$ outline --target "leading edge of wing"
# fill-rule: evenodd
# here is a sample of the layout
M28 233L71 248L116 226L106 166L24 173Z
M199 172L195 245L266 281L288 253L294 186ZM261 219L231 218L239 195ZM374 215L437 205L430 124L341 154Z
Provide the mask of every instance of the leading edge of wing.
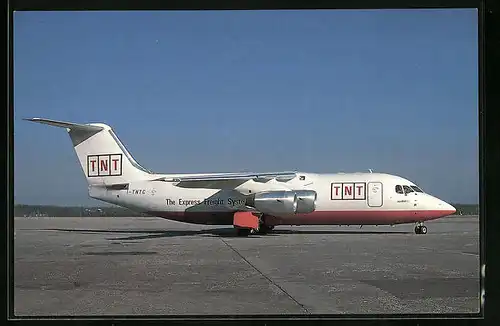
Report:
M213 187L215 188L234 187L249 180L253 180L257 182L266 182L272 179L276 179L279 181L288 181L296 177L297 172L293 171L287 171L283 172L252 173L223 173L217 174L197 175L175 176L162 177L154 180L155 181L160 181L176 183L176 186L183 187L203 188L204 187L209 188Z

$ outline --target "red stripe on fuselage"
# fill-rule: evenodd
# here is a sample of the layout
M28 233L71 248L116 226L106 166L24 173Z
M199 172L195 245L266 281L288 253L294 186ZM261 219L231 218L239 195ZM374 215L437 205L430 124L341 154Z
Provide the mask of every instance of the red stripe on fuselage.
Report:
M296 214L278 218L270 217L266 217L266 224L275 225L387 225L407 223L411 223L435 219L453 214L455 211L433 210L380 210L376 211L372 210L360 210L358 211L317 211L307 214ZM219 225L232 225L234 212L148 212L148 214L155 216L187 223Z

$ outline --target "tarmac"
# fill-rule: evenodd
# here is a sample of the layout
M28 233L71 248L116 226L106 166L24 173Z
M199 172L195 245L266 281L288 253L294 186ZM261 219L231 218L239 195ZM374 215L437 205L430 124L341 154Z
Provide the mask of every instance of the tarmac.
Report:
M345 226L279 226L270 235L253 235L247 238L236 237L232 227L191 225L155 218L91 217L66 218L62 217L15 218L14 279L14 310L16 316L168 315L331 314L471 313L480 312L479 218L465 216L426 222L428 234L414 235L414 225L349 227Z

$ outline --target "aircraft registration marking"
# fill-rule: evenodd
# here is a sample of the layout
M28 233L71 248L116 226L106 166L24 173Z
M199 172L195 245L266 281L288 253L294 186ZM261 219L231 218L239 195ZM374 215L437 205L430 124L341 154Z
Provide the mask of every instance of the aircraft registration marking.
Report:
M128 191L127 189L127 194L132 195L150 195L154 196L156 193L156 189L129 189Z
M144 189L130 189L132 190L128 190L128 194L140 195L144 195L146 194L146 190Z

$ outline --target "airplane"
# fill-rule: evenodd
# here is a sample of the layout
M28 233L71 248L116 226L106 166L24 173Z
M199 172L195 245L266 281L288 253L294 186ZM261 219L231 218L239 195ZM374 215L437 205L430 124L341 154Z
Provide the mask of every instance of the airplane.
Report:
M130 154L110 126L103 123L92 123L82 124L39 118L29 118L24 120L64 128L68 132L82 169L87 179L89 197L105 202L128 208L135 211L158 217L187 223L211 225L233 225L239 236L270 233L277 225L370 225L380 225L415 224L415 234L427 234L427 229L423 222L454 214L457 209L444 201L425 192L412 181L398 176L385 173L332 173L324 174L293 171L258 173L219 173L169 174L155 173L141 166Z

